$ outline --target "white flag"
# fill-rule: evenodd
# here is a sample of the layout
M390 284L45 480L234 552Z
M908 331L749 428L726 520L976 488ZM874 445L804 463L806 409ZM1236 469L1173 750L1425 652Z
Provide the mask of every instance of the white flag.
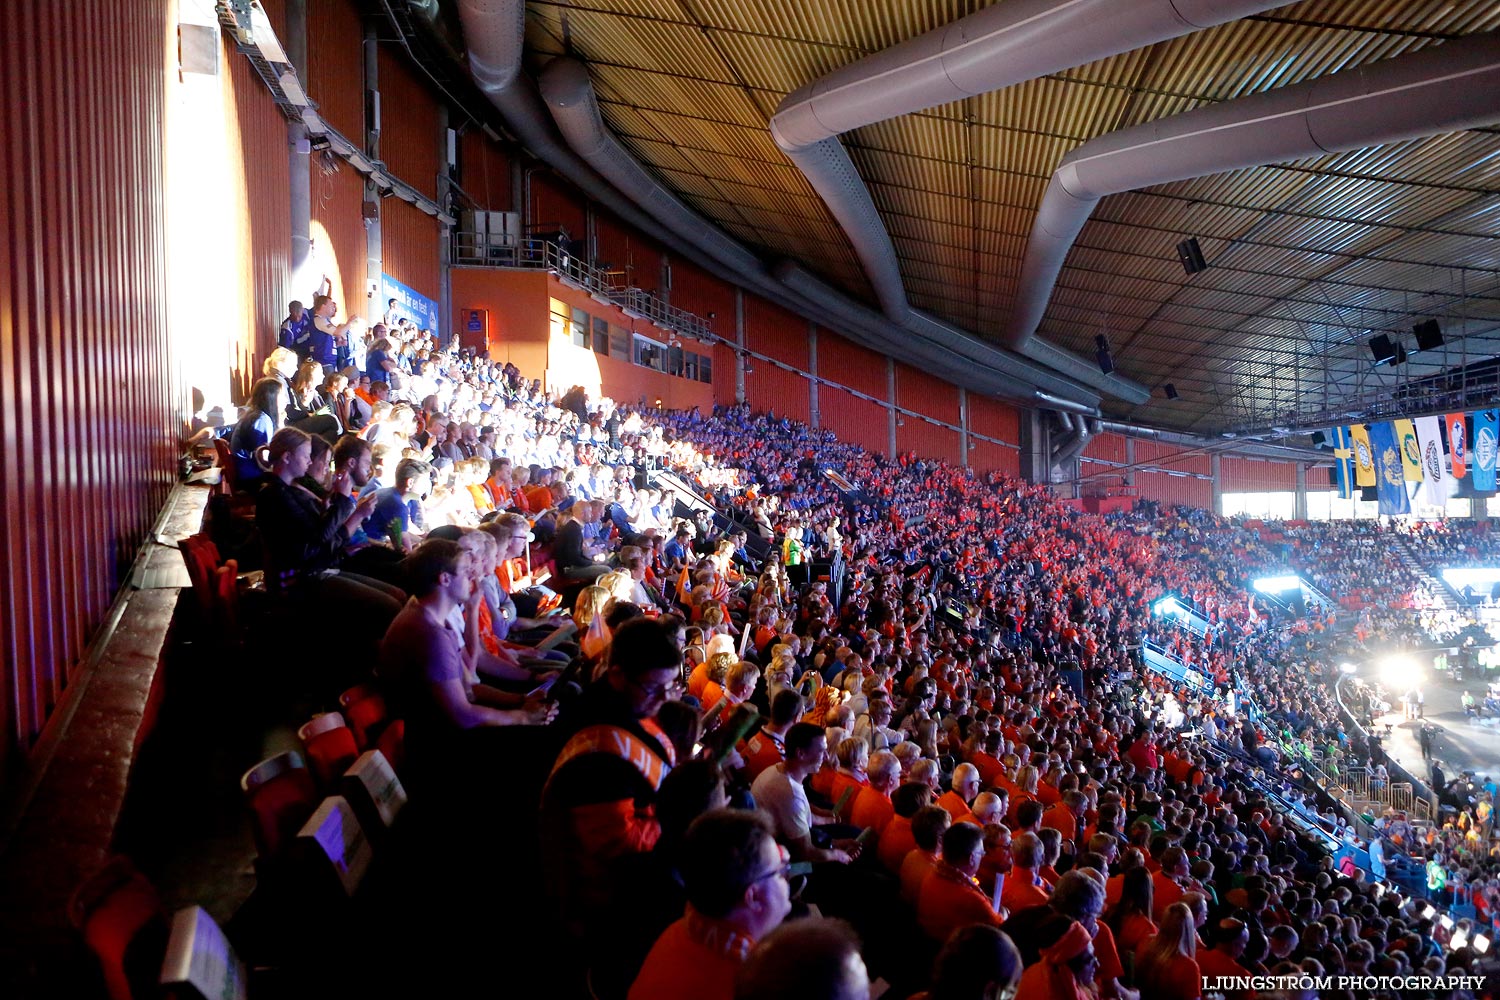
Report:
M1448 462L1444 461L1443 448L1443 433L1440 419L1436 416L1420 417L1413 421L1418 439L1424 479L1420 485L1417 500L1419 504L1444 509L1455 485Z

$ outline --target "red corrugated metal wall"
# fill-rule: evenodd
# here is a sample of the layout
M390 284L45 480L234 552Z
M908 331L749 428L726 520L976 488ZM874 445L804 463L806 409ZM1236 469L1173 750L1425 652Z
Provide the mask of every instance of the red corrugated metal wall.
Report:
M227 46L220 50L226 60L240 134L240 148L250 168L242 170L250 235L248 251L249 289L254 308L232 345L232 385L236 400L247 396L252 383L260 372L262 359L276 346L276 333L293 293L290 280L290 167L287 155L263 155L267 152L285 149L287 138L286 121L247 60ZM264 5L273 26L281 23L283 7L281 0L271 0Z
M440 298L440 277L439 244L441 228L437 219L396 198L389 198L382 201L382 266L384 272L419 293L435 301ZM383 309L383 302L363 306L372 313Z
M1121 474L1115 466L1089 461L1089 459L1101 459L1107 462L1124 465L1126 456L1125 440L1123 436L1107 433L1093 436L1084 449L1081 472L1082 476L1101 475L1117 475Z
M888 420L889 410L880 404L856 397L845 391L826 385L820 385L819 395L820 426L833 431L839 439L862 446L873 453L889 454ZM823 341L820 337L820 361Z
M440 165L437 120L438 103L429 90L429 81L409 65L403 51L387 43L380 47L377 71L381 102L381 127L380 152L391 173L431 198L435 198Z
M1018 445L1020 441L1020 411L1014 406L999 400L970 393L968 397L969 417L969 427L972 432Z
M1223 492L1262 492L1295 490L1297 463L1258 460L1247 458L1238 458L1226 455L1221 457L1220 466Z
M498 211L512 210L512 182L510 157L498 144L491 140L476 126L472 126L461 135L459 143L459 183L463 190L483 208Z
M889 389L886 357L834 334L820 331L818 346L818 376L883 400L889 401Z
M1168 506L1183 505L1205 509L1212 509L1212 481L1193 478L1174 477L1163 473L1148 473L1136 472L1132 482L1140 497L1156 501Z
M655 244L639 236L608 213L596 211L594 219L596 250L596 264L612 272L617 283L636 287L657 286L661 279L662 253ZM677 304L674 286L673 304Z
M0 5L0 173L6 180L0 195L0 494L4 503L4 567L0 571L0 646L3 650L5 709L0 714L0 768L33 743L60 695L174 480L173 415L167 311L162 147L169 25L166 4L87 2Z
M996 471L1012 476L1020 476L1020 458L1018 449L1001 446L987 441L970 439L974 446L970 453L970 465L977 471L983 472Z
M906 415L898 416L897 439L897 449L901 454L914 453L920 457L938 459L956 464L963 463L960 431L930 424L920 417Z
M733 344L735 338L734 288L681 258L673 257L672 262L673 283L671 291L671 304L706 319L715 333ZM732 402L733 381L732 376L730 381L731 395L728 400L720 399L720 402ZM726 355L732 370L732 353Z
M561 180L546 172L538 170L531 175L530 186L531 201L530 216L523 222L538 233L556 231L559 227L565 228L573 239L583 239L586 229L583 195ZM639 287L656 290L660 282L657 277L643 275L643 282Z
M367 253L365 228L362 216L364 181L349 165L335 157L326 158L314 155L311 182L312 205L311 209L314 250L317 260L331 280L333 297L339 302L341 316L363 315L370 306L365 289L365 277Z
M352 0L306 0L308 69L305 88L310 99L318 105L320 114L338 131L357 146L363 147L364 129L364 85L363 30L360 17ZM395 108L387 112L387 118L400 114Z
M957 426L960 422L959 393L957 387L920 370L898 363L896 367L897 404L902 408L932 417L942 422Z
M792 372L755 357L746 358L746 399L753 410L775 412L803 422L811 422L810 384L805 376L797 373L809 371L810 359L807 322L796 315L749 294L744 296L744 320L747 349L772 358L798 371Z

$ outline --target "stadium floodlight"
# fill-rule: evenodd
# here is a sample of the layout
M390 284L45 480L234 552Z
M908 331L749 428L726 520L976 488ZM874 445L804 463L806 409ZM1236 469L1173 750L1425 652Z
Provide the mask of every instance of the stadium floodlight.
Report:
M1180 600L1173 596L1167 596L1157 601L1152 607L1152 613L1160 617L1173 616L1181 618L1187 618L1191 612Z
M1300 576L1293 575L1263 577L1252 581L1252 587L1257 591L1268 594L1278 594L1301 589L1304 583Z
M1418 670L1418 664L1410 657L1398 654L1386 657L1381 663L1382 676L1386 683L1400 690L1404 691L1415 681Z
M1490 938L1482 934L1476 934L1473 939L1472 944L1472 948L1477 955L1483 955L1487 953L1490 947Z

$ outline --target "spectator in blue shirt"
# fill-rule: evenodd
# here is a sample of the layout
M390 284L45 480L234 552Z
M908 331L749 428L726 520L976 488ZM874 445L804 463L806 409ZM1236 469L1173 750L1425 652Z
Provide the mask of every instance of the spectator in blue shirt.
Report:
M300 360L305 360L310 350L310 340L313 329L312 318L301 301L293 300L288 305L288 316L281 325L278 336L278 346L285 347L297 353Z
M245 413L236 425L230 437L230 442L238 490L253 492L266 473L257 456L258 451L268 445L281 424L282 406L282 382L276 378L268 377L255 382Z
M396 466L394 486L378 490L375 495L373 511L364 523L363 530L370 539L386 539L408 551L420 541L419 535L425 533L426 527L422 517L421 500L430 490L432 483L432 469L428 464L416 459L404 459Z

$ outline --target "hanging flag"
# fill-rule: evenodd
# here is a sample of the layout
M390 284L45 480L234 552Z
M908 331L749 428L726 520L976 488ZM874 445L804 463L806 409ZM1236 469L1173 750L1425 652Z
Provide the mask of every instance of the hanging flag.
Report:
M1466 414L1458 413L1456 414L1446 414L1445 425L1453 477L1458 480L1467 476L1468 446Z
M1349 429L1353 443L1354 458L1356 475L1356 485L1363 487L1376 486L1376 474L1369 430L1365 424L1353 424Z
M1340 499L1351 499L1356 487L1354 476L1354 464L1352 442L1348 427L1332 427L1335 481Z
M1377 480L1378 500L1378 514L1391 516L1410 514L1409 496L1406 491L1402 460L1399 453L1395 430L1390 422L1369 425L1369 437Z
M1496 467L1497 441L1500 441L1500 432L1497 432L1497 415L1495 410L1483 410L1474 412L1473 484L1476 491L1491 492L1496 491Z
M1438 416L1430 416L1417 419L1414 423L1422 459L1423 483L1419 496L1422 503L1432 507L1445 508L1449 497L1453 494L1455 484L1443 459L1443 449L1442 444L1443 432Z
M1394 430L1402 463L1404 479L1408 482L1422 482L1424 477L1421 451L1412 420L1406 419L1398 419L1393 422Z

